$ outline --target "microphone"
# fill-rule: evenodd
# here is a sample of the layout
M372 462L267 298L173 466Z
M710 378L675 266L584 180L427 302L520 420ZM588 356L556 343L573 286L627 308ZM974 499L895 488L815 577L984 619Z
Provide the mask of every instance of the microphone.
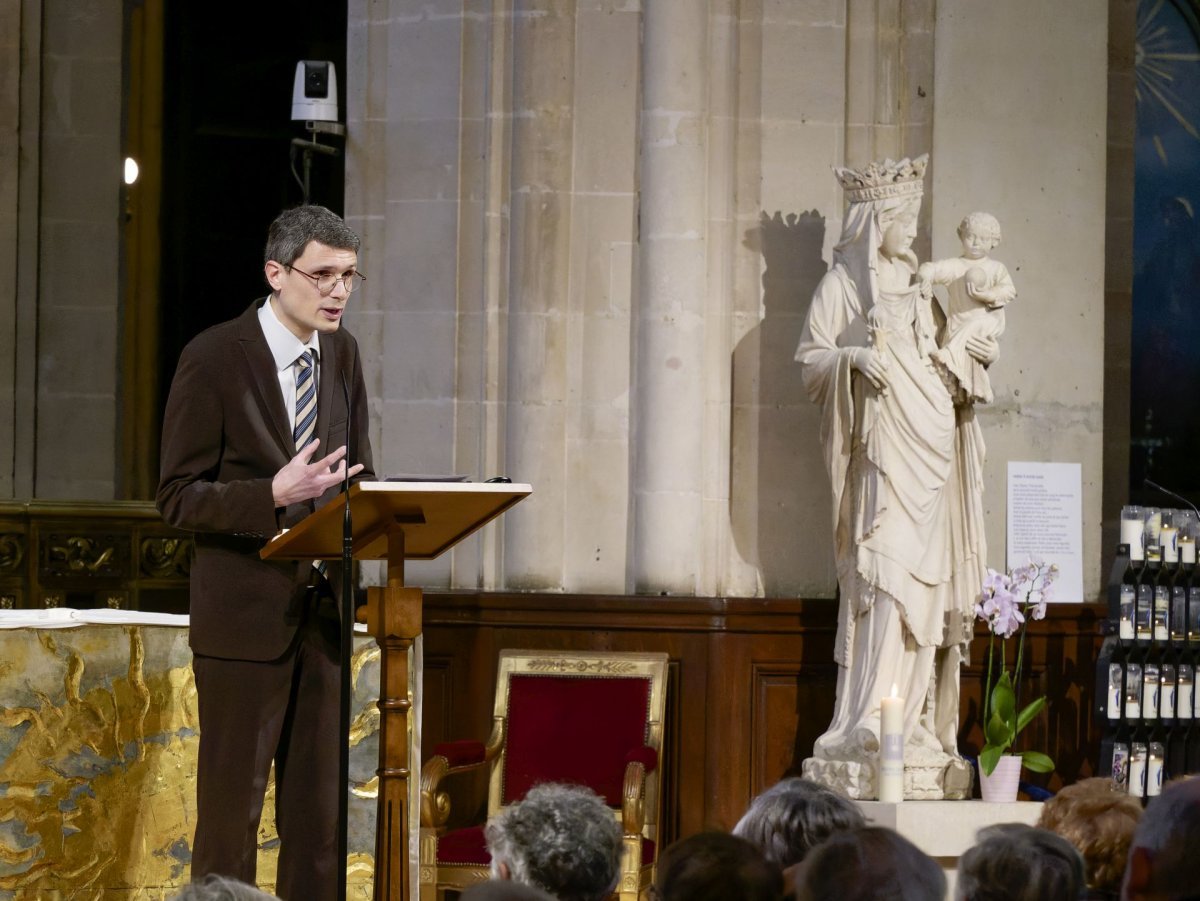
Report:
M1181 501L1189 507L1196 515L1199 522L1200 520L1200 509L1188 499L1182 495L1170 490L1147 478L1144 478L1143 483L1144 487L1156 490L1177 500Z
M351 466L350 455L351 422L352 412L349 390L345 372L341 372L344 397L347 409L346 428L346 445L347 451L345 459L345 473L343 483L343 490L346 494L347 512L347 520L349 517L349 499L348 494L350 486L350 480L349 471Z
M351 422L352 412L348 385L344 370L340 373L347 411L346 418L346 454L343 459L344 471L343 485L344 501L342 562L343 566L343 607L352 611L351 596L352 588L351 582L353 533L352 528L352 516L350 500L351 436ZM350 616L343 616L344 624L353 627L354 617L352 612Z

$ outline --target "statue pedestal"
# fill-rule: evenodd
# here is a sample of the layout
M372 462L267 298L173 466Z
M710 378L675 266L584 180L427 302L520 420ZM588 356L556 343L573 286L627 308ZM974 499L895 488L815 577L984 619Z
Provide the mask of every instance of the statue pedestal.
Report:
M975 844L977 830L991 825L1016 822L1034 825L1042 809L1042 802L993 803L976 800L959 801L907 801L893 804L874 801L855 801L870 824L894 829L942 865L947 877L947 898L953 898L956 882L958 857Z
M929 765L915 764L905 761L903 796L910 801L962 801L971 797L973 780L973 768L963 759L940 755L943 759ZM808 758L802 763L802 777L832 789L840 794L857 801L874 800L877 796L877 764L854 761L834 761L817 758Z

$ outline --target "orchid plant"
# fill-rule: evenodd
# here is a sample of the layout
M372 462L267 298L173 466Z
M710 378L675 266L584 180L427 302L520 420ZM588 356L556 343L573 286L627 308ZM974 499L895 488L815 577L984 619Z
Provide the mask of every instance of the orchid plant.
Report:
M1025 634L1022 628L1028 618L1039 620L1043 618L1059 568L1032 557L1026 565L1003 574L988 568L975 613L986 622L990 631L983 717L985 741L979 757L981 772L991 776L1001 756L1011 748L1018 734L1045 707L1046 697L1039 697L1018 711L1020 678L1023 662ZM1037 772L1050 772L1055 765L1046 754L1035 751L1025 751L1020 754L1024 767ZM1019 632L1015 667L1011 675L1007 668L1007 640ZM997 636L1000 640L999 677L993 685Z

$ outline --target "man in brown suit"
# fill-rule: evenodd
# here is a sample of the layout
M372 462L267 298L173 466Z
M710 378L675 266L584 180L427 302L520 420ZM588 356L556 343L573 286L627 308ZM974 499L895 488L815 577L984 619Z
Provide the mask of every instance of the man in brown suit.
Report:
M169 524L195 533L196 555L191 571L190 634L201 730L198 764L196 833L192 851L192 879L215 873L254 883L259 824L270 765L275 762L275 813L280 843L276 893L284 899L334 899L345 865L337 859L338 793L346 790L338 771L340 674L339 620L332 587L340 582L335 564L324 575L313 562L265 562L258 553L267 540L337 496L349 462L349 475L373 479L366 394L356 340L339 325L349 294L363 279L357 268L358 238L338 216L320 206L306 206L284 211L269 228L264 271L272 292L235 319L204 331L186 346L179 361L164 417L158 508ZM318 448L337 448L316 460Z

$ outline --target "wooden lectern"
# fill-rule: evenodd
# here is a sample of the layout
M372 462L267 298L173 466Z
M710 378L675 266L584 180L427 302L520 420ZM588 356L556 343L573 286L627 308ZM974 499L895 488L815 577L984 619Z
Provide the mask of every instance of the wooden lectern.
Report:
M410 811L411 772L420 770L419 749L413 746L411 656L414 641L422 631L422 589L404 586L404 560L435 558L532 493L529 484L412 481L408 482L358 482L349 491L353 525L352 557L359 560L387 559L387 587L368 590L368 630L381 648L379 702L379 776L376 828L374 898L378 901L398 901L410 898ZM344 497L321 508L292 529L274 538L260 553L264 559L336 559L342 557Z

